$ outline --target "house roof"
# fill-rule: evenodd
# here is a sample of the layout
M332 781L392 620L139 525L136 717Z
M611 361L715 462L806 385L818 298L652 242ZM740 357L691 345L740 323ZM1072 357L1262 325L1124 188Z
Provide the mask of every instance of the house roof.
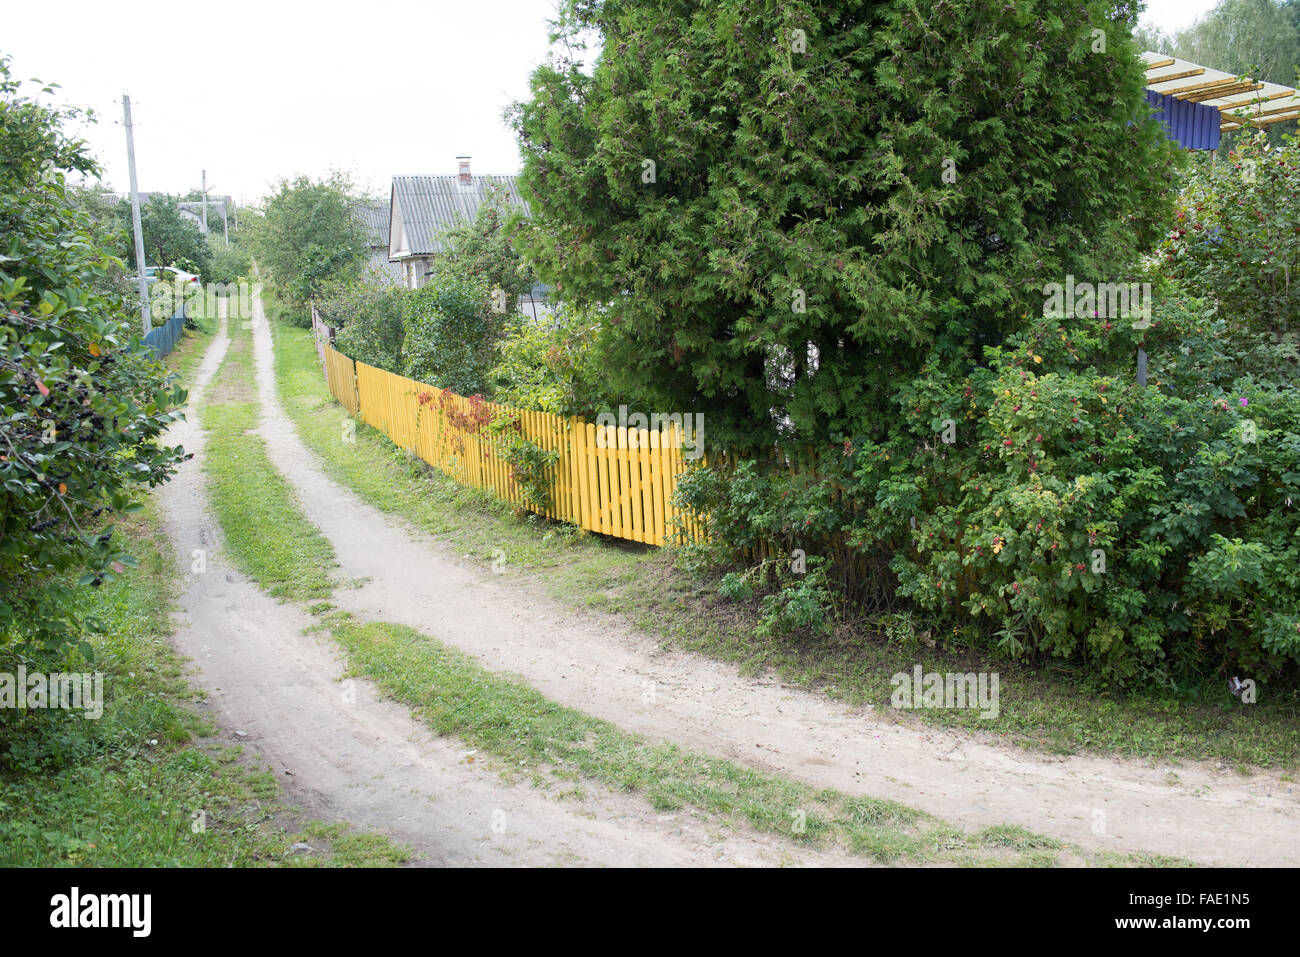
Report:
M390 212L388 202L373 202L359 203L354 209L354 213L366 232L368 246L375 247L387 247L389 243Z
M518 189L516 176L473 175L469 184L460 184L458 175L448 175L429 175L395 176L392 183L389 250L390 257L427 255L441 250L440 234L459 220L472 221L492 190L502 190L508 203L529 211Z
M1226 132L1248 126L1260 128L1276 123L1300 118L1300 96L1294 88L1208 68L1189 61L1146 51L1141 57L1146 64L1147 91L1169 96L1188 104L1197 104L1217 110L1220 130Z

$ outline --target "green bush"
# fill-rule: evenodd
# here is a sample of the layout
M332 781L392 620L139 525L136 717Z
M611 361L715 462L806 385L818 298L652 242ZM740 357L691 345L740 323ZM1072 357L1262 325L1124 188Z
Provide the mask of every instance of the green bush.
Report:
M402 374L421 382L465 396L486 393L487 376L493 362L496 343L502 333L506 317L492 311L486 282L447 271L435 271L422 288L408 293L402 300L403 323L405 331Z
M0 325L0 647L12 641L58 647L80 631L71 581L97 585L120 575L132 561L113 539L111 517L130 509L140 489L166 481L184 456L183 450L158 445L162 432L176 419L185 394L133 335L124 302L103 292L102 280L113 266L109 251L96 242L94 224L66 193L65 172L98 173L82 142L66 135L65 124L81 117L76 111L55 110L19 93L19 84L9 78L8 61L0 57L0 306L6 318Z
M748 601L753 597L754 589L750 578L746 573L732 571L725 574L720 581L718 587L718 592L722 597L732 601Z
M324 285L317 305L322 321L338 330L335 339L336 348L355 360L395 373L400 373L403 367L403 348L405 333L403 322L403 298L408 294L406 290L372 275L353 282L329 282Z
M487 426L487 432L509 468L511 477L517 484L527 506L535 510L552 508L552 470L559 459L559 451L552 449L545 449L524 437L518 413L505 412L495 415Z
M1179 343L1209 344L1221 327L1173 291L1146 332L1102 319L1032 320L1028 331L986 351L986 363L974 368L936 361L895 390L896 426L885 442L846 441L818 456L815 476L757 461L689 473L680 484L680 503L710 512L711 530L741 558L768 541L772 548L799 547L833 561L841 587L854 579L846 570L859 563L858 594L896 591L937 622L961 630L986 648L1017 657L1078 659L1104 680L1183 682L1231 665L1256 674L1295 674L1300 660L1300 392L1291 380L1236 374L1241 349L1258 354L1256 337L1223 337L1211 352L1184 352ZM1152 385L1137 387L1130 366L1139 339L1152 353Z
M600 330L599 315L563 305L554 314L537 320L520 315L510 317L506 333L497 345L497 360L486 377L495 401L515 407L546 412L562 416L576 415L591 419L600 411L614 404L612 397L606 394L606 384L599 361L596 345Z
M1286 137L1284 146L1271 146L1263 133L1241 139L1226 163L1209 156L1198 157L1188 171L1173 222L1159 249L1166 273L1203 287L1230 321L1261 331L1297 330L1296 318L1300 315L1300 214L1294 199L1300 191L1300 148L1294 135Z
M252 273L252 263L248 251L238 243L226 245L220 239L210 238L208 244L210 252L208 266L202 277L204 282L233 284L250 277Z
M809 561L809 570L779 590L764 596L760 604L758 623L755 632L760 639L800 632L816 636L828 634L832 629L831 615L834 604L834 596L828 584L826 567L823 559L815 558Z

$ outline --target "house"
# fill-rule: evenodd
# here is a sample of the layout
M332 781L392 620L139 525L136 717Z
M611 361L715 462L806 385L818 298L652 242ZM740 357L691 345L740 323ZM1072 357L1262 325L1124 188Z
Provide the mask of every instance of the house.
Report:
M403 283L409 288L418 288L424 284L432 255L442 249L440 234L459 220L473 221L480 207L492 192L501 191L509 204L522 208L526 213L528 208L517 188L517 177L509 175L470 175L470 157L457 157L459 172L455 175L423 175L397 176L393 177L389 215L388 260L398 264Z
M396 284L401 283L403 275L401 264L389 260L389 241L390 209L389 202L360 202L353 211L365 231L369 253L368 271L382 276L384 280Z

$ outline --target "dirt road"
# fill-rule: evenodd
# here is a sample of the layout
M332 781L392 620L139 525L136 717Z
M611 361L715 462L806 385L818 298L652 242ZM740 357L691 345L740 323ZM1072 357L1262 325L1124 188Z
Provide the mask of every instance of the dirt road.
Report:
M297 607L270 599L229 564L220 552L220 533L207 508L203 470L204 442L194 414L230 343L225 322L201 365L191 392L190 421L176 425L170 436L196 455L159 494L160 505L184 580L174 644L197 665L193 680L203 689L224 737L250 750L273 769L286 789L286 799L304 808L309 816L386 834L415 850L415 863L433 865L835 865L861 862L838 853L817 852L744 828L722 828L684 813L658 814L642 798L589 787L581 800L533 788L525 774L517 781L502 780L507 769L451 739L436 737L403 707L381 698L365 679L344 679L344 665L330 638L303 633L315 621ZM205 570L194 573L195 549L204 552ZM257 341L267 348L265 321L257 325Z
M370 506L324 476L315 457L303 446L275 396L271 334L263 322L254 331L257 377L263 412L262 432L272 459L294 487L306 514L332 542L345 577L365 580L363 587L336 592L336 603L360 617L407 623L469 653L490 669L518 674L542 694L651 738L670 741L817 785L897 800L970 827L1013 823L1081 847L1182 856L1207 864L1300 865L1300 786L1265 771L1246 777L1202 763L1167 764L1094 756L1061 757L1014 750L958 732L900 726L865 709L848 708L819 695L740 675L731 666L686 653L664 652L655 640L608 617L583 614L553 602L523 576L496 575L463 561L445 545ZM653 704L642 700L651 681L655 690ZM1003 686L1002 695L1016 694L1015 686Z

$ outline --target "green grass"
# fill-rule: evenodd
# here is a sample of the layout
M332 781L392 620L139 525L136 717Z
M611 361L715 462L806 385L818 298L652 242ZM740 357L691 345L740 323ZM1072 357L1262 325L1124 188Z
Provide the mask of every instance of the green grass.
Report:
M292 843L308 843L317 853L293 858L295 866L312 867L322 866L352 868L395 867L410 861L409 851L382 835L370 833L350 833L346 824L314 822L291 838Z
M179 342L163 360L165 365L178 374L184 384L192 381L194 370L201 361L207 347L219 328L219 320L213 318L202 317L194 319L196 329L184 328Z
M166 639L175 584L168 549L155 509L150 505L117 528L138 566L116 580L79 593L80 612L98 619L99 627L86 637L96 653L93 665L65 655L26 663L29 671L96 670L104 673L104 714L97 721L59 710L6 711L0 717L0 866L205 867L299 865L301 859L285 857L292 842L284 827L293 812L277 804L278 786L273 775L242 760L239 748L219 749L201 739L214 731L187 706L194 693L183 680L181 664ZM351 866L350 856L336 852L313 861L316 866ZM0 670L12 670L16 662L4 660Z
M274 597L297 600L328 597L331 593L330 570L337 566L331 545L300 512L291 488L271 463L262 438L249 432L259 425L249 331L236 328L231 330L232 348L215 377L200 419L208 437L204 468L209 478L208 498L224 532L225 549L237 566Z
M615 614L676 646L738 664L745 673L775 672L787 683L804 685L851 703L871 704L903 721L962 727L999 736L1015 746L1058 754L1093 752L1170 759L1218 759L1238 767L1300 767L1300 693L1261 694L1260 703L1244 707L1217 684L1177 695L1167 689L1095 690L1065 667L1036 669L971 653L886 638L880 621L843 622L832 636L813 642L802 635L757 639L757 602L731 603L717 596L715 581L678 571L671 552L589 535L530 516L520 521L509 507L478 490L466 489L393 445L383 434L358 423L355 443L342 442L340 425L347 415L330 397L307 332L276 324L276 375L281 400L305 444L320 457L326 473L374 506L452 543L463 553L488 563L497 549L506 556L506 571L531 574L558 600ZM997 719L982 719L976 711L933 709L900 714L889 707L892 675L920 663L926 671L999 671L1002 709Z

